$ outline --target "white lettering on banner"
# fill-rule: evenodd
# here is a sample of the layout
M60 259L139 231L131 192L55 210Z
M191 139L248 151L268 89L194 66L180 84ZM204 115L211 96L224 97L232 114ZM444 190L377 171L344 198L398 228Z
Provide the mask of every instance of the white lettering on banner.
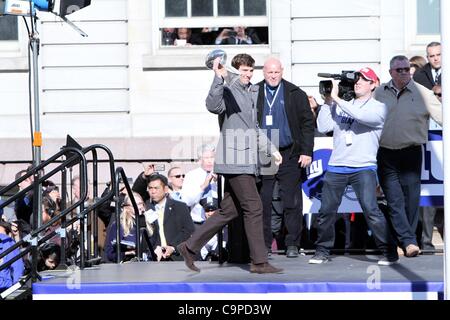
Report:
M312 179L317 177L323 174L323 170L322 159L318 159L317 161L313 161L310 166L306 169L308 179Z
M428 169L427 171L426 165L427 151L428 153L427 148L424 149L422 153L422 166L421 179L422 181L427 180L429 180L429 176L430 174Z
M430 141L427 145L427 150L430 150L431 156L431 174L433 178L441 182L443 182L444 177L443 166L443 148L442 141Z

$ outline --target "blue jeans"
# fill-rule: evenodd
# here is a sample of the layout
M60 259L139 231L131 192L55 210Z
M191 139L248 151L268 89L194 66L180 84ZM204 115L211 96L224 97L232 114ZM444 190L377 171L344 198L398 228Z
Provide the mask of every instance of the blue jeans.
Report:
M377 187L376 173L370 169L350 174L339 174L330 172L326 172L322 191L321 207L318 216L318 238L316 242L316 251L326 255L330 255L330 250L333 248L335 239L335 228L334 226L337 212L342 200L342 197L347 186L350 184L355 192L364 214L368 226L373 234L376 245L382 251L385 256L396 255L396 246L391 236L387 222L385 217L378 206L376 195L376 185Z
M380 148L377 156L379 181L386 198L389 210L389 216L392 226L399 241L404 249L410 244L417 245L417 239L415 233L418 224L420 195L422 159L422 146L414 146L408 148L397 150L392 150L384 148Z

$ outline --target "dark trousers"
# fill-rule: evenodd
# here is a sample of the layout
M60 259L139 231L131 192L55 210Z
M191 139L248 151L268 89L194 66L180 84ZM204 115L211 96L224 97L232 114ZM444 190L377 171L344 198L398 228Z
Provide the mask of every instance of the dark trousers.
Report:
M238 217L238 212L242 211L244 219L244 227L247 238L252 262L256 264L267 262L267 250L264 244L262 213L262 204L257 189L255 176L241 174L243 175L224 175L225 181L224 196L220 204L220 210L205 221L193 234L186 242L187 247L193 252L198 253L205 244L224 226L232 220Z
M317 221L317 227L318 237L316 243L316 251L329 255L331 249L333 248L335 239L335 224L338 208L341 204L342 198L347 186L350 184L355 192L364 214L368 226L372 232L377 246L385 255L391 254L396 255L396 247L390 233L386 218L379 208L377 203L376 192L377 181L375 172L371 170L366 170L355 173L349 174L341 174L326 172L323 184L321 203Z
M301 169L298 163L298 156L290 157L290 149L281 151L283 161L276 175L266 176L262 176L260 194L263 205L264 233L265 244L267 248L271 248L273 238L272 229L272 198L275 182L277 179L279 186L279 194L283 208L284 222L287 232L285 239L285 246L300 246L300 241L301 237L303 217L302 209L302 193L300 188L301 176Z
M441 207L421 207L420 213L422 220L421 246L422 249L427 250L434 250L435 248L432 242L433 232L434 226L436 226L442 238L443 238L444 220L444 209Z
M410 244L418 245L415 233L418 224L421 180L422 158L422 146L414 146L408 148L397 150L392 150L384 148L380 148L377 156L379 181L387 201L389 216L392 227L402 247L405 248Z

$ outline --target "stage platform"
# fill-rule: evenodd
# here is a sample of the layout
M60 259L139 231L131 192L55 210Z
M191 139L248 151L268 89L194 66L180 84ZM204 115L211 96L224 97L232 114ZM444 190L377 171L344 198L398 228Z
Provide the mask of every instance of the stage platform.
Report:
M287 259L284 255L272 255L269 261L276 266L284 268L283 274L249 274L249 265L227 264L220 265L216 262L196 262L201 269L200 273L193 273L185 267L184 262L139 262L120 264L104 264L88 269L51 272L43 274L44 280L33 285L33 299L41 300L46 299L89 299L178 300L241 300L343 299L356 300L390 299L421 300L442 298L443 287L443 255L425 255L414 258L401 257L398 264L391 266L377 266L377 256L367 255L334 255L331 262L321 265L308 265L310 255Z

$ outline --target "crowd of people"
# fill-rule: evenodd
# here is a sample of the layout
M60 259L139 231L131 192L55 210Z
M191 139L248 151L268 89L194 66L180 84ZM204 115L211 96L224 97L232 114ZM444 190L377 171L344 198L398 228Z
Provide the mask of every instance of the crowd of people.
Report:
M234 26L236 27L216 28L209 28L193 29L184 27L176 28L165 28L161 29L161 46L175 46L210 45L230 45L228 44L238 45L267 44L267 31L263 28L255 28L240 26ZM260 29L258 34L257 29Z
M355 98L347 102L340 96L336 80L330 94L323 97L324 103L320 105L297 86L283 78L283 66L277 58L266 59L263 69L264 80L254 86L251 82L256 61L248 54L237 54L230 63L240 74L229 73L216 58L213 65L214 77L206 102L208 111L217 115L220 123L220 138L217 146L205 145L198 150L198 168L185 173L181 166L172 166L166 176L156 171L153 165L145 165L143 171L136 178L130 195L122 187L120 201L120 221L115 221L115 207L108 202L98 210L99 246L103 262L129 261L136 258L136 239L140 238L144 261L171 261L184 260L189 270L200 271L194 261L217 259L219 246L217 234L222 231L226 243L226 225L241 214L250 252L250 273L278 273L283 271L268 262L273 242L272 205L274 186L278 185L284 228L285 254L288 259L299 255L303 222L302 194L299 186L312 159L315 134L332 134L334 147L323 182L321 205L317 220L316 253L308 262L315 264L328 262L335 243L335 221L345 188L351 184L359 201L368 227L382 256L379 265L390 265L399 262L399 253L407 257L416 257L422 250L433 249L432 236L434 224L443 233L443 208L419 208L422 159L422 145L427 142L430 117L442 125L440 43L434 42L427 46L427 64L419 57L394 56L390 62L390 79L383 84L372 68L361 68L354 85ZM0 253L30 233L33 214L33 190L15 201L13 216L2 215L0 226ZM58 186L50 180L43 183L42 224L48 222L69 205L80 199L80 178L76 177L71 180L72 195L69 202L63 206ZM56 268L61 261L61 222L57 221L42 232L42 237L49 236L48 241L39 247L39 271ZM65 264L77 264L80 253L80 223L76 222L66 227ZM30 259L28 255L0 272L0 289L9 287L30 270ZM233 34L226 28L213 39L216 44L237 43L246 36L248 43L256 43L242 27L236 27ZM176 39L184 39L186 43L197 44L205 43L188 29L180 27L170 39L170 45L176 44ZM218 176L224 177L224 197L218 202ZM377 200L381 191L388 205L386 210L380 210ZM32 176L19 183L22 191L33 183ZM116 233L119 224L120 254L117 250ZM18 249L0 261L6 262L18 253ZM28 171L17 172L16 179L23 177ZM138 212L133 207L131 197L136 201ZM139 218L140 231L135 227ZM93 203L87 198L85 206Z

